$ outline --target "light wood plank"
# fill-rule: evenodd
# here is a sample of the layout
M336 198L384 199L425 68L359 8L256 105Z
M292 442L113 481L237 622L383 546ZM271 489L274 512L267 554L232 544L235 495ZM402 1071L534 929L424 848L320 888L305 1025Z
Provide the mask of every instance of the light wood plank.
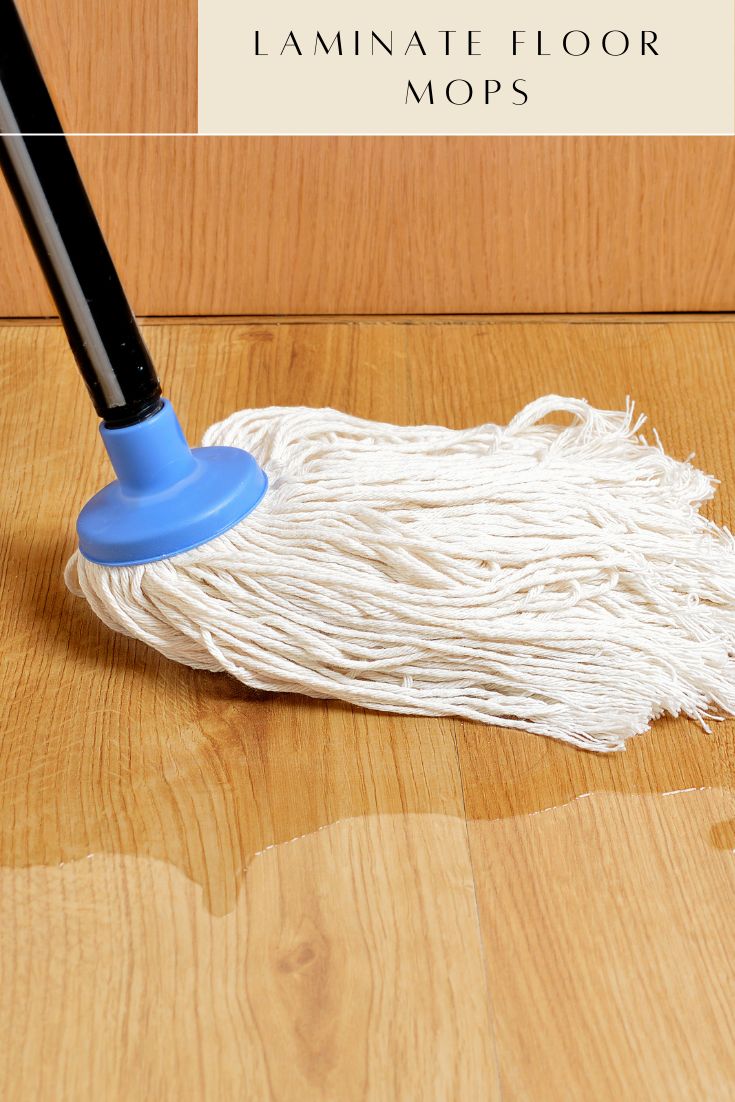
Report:
M252 855L238 895L217 915L174 852L162 859L119 852L91 852L78 860L0 869L0 963L3 1043L0 1076L3 1097L17 1099L306 1099L499 1098L464 820L456 817L377 814L341 819ZM196 846L196 833L205 829L215 849L215 821L190 807L177 832ZM198 770L216 803L217 780ZM162 825L173 828L166 802L157 809Z
M478 820L470 829L496 1023L503 1098L561 1100L642 1098L666 1102L696 1098L727 1102L735 1087L735 968L732 912L735 888L732 826L735 807L733 788L626 796L613 788L606 792L593 785L570 802L493 821L478 818L486 813L475 805ZM495 775L493 753L483 757L482 776ZM731 831L726 845L719 841L723 827Z

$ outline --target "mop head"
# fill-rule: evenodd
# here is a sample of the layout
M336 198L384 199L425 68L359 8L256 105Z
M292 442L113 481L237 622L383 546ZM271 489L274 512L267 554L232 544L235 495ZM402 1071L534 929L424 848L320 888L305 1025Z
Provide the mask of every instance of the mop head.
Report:
M641 437L642 417L594 409L584 401L548 396L529 405L505 427L489 424L459 432L438 426L400 427L363 420L328 409L274 408L239 412L208 430L203 443L233 445L252 452L269 477L269 490L255 510L226 534L169 559L132 567L98 566L76 553L67 566L66 581L110 628L142 641L174 660L211 671L226 671L254 689L339 699L371 709L431 716L452 715L554 737L587 749L614 751L663 713L688 715L702 724L735 711L735 539L699 513L699 507L714 494L714 479ZM543 424L554 413L572 414L572 425Z

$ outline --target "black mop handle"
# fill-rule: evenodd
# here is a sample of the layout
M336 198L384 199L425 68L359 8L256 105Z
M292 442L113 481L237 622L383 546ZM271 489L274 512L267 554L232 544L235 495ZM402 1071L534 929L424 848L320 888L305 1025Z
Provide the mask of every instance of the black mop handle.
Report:
M57 114L13 0L0 0L0 163L54 299L78 365L98 413L108 427L136 424L161 407L161 388L149 354L121 284L72 155Z

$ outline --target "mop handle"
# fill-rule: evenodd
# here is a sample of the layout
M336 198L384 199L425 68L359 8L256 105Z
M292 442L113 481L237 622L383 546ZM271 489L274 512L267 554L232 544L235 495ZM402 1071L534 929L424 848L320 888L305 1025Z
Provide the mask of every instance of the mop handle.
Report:
M0 0L0 163L54 299L79 368L98 414L109 428L139 423L161 407L161 388L150 357L121 284L72 155L57 114L13 0Z

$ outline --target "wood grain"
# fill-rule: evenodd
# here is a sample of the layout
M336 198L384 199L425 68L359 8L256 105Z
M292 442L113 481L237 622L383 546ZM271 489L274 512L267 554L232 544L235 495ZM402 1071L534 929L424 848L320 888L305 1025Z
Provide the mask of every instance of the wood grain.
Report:
M73 517L107 475L92 416L57 325L0 326L0 571L3 697L0 758L0 1096L15 1099L466 1099L728 1099L735 1089L732 1047L735 980L735 729L725 722L708 734L682 720L658 723L623 754L600 758L536 737L454 721L369 714L335 703L250 693L229 679L169 664L145 647L109 633L63 586L60 570L73 544ZM732 321L492 321L152 324L145 329L168 389L194 439L209 422L244 404L328 404L378 419L464 424L508 418L521 404L550 389L618 407L631 393L677 456L696 450L699 464L723 479L712 516L732 524L734 471L731 428L735 326Z
M735 144L729 137L403 138L229 138L97 136L74 139L74 150L138 313L146 315L245 314L357 314L729 310L735 305ZM17 0L67 130L76 133L193 133L197 114L197 13L195 0L130 0L122 5L86 0ZM53 310L4 186L0 190L0 316L43 316Z
M270 314L388 314L604 311L727 311L735 307L735 142L726 138L307 138L82 137L71 143L137 313L145 315ZM6 191L0 187L0 315L48 315L52 308Z
M15 0L67 132L196 132L197 125L197 0L128 0L121 4L101 3L97 0Z

